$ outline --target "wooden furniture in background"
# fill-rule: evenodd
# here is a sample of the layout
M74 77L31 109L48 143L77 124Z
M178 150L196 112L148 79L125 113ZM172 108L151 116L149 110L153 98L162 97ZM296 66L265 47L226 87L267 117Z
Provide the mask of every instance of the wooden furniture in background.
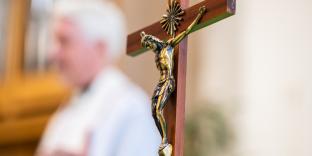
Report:
M0 80L0 155L11 156L24 156L33 155L44 128L49 118L58 106L70 96L70 90L62 85L58 80L56 72L51 71L47 71L39 73L25 73L23 70L23 62L25 42L25 37L31 0L10 0L8 19L7 43L5 72L3 76L5 78Z

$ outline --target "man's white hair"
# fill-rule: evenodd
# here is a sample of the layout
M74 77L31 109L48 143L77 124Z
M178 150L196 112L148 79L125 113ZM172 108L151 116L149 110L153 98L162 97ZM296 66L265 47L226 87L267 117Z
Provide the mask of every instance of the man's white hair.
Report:
M125 47L126 35L125 20L123 15L119 8L113 3L106 0L58 0L54 8L54 12L53 13L55 18L68 18L74 21L82 30L85 34L88 39L93 40L98 40L103 41L107 44L109 53L112 59L118 57Z

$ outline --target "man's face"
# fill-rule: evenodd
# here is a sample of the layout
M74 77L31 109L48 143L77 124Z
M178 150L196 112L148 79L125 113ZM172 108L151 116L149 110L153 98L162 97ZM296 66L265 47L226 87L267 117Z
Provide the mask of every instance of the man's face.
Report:
M86 40L86 36L74 22L66 19L56 20L53 29L53 47L50 54L50 58L52 62L56 64L60 72L66 81L77 87L83 87L91 82L103 60L102 57L104 57L102 52L96 44Z

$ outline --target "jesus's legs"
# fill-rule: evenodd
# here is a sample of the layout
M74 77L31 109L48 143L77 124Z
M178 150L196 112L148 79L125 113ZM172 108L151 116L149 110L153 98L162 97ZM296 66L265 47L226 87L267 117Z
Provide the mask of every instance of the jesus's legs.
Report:
M168 144L167 133L167 125L163 114L163 110L166 105L167 102L171 93L172 93L172 89L169 89L169 87L172 87L172 84L170 83L174 82L169 80L167 81L166 81L162 84L160 84L156 87L153 99L153 106L152 104L153 109L152 110L154 119L158 129L162 137L162 143L160 148L162 148Z

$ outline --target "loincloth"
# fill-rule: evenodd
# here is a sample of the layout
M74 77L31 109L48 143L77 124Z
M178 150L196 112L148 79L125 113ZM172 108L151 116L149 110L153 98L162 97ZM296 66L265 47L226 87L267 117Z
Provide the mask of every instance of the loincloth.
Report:
M168 78L158 82L157 86L155 88L154 93L152 97L152 101L157 101L158 97L162 95L164 96L168 96L174 91L175 87L175 81L174 77L169 77L171 78Z

